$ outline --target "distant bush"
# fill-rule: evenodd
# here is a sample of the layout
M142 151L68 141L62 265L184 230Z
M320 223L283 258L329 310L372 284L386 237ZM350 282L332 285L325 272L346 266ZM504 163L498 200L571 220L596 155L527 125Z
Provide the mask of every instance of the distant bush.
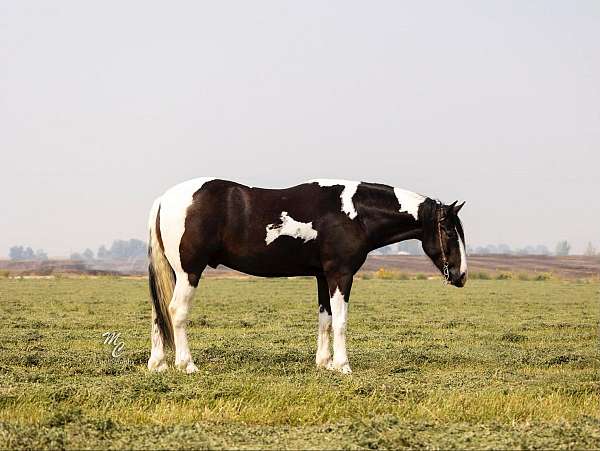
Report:
M492 276L488 273L483 271L478 271L469 274L469 278L476 280L478 279L481 280L491 280Z
M496 276L496 280L510 280L514 279L514 274L510 272L501 272Z
M521 272L521 273L518 274L518 279L522 281L526 281L530 280L530 278L529 274Z
M371 272L363 271L365 272L360 272L358 275L359 278L363 280L369 280L373 278L373 273Z
M387 270L384 268L380 268L374 275L375 278L383 280L408 280L410 279L408 275L404 273L395 271Z
M415 280L428 280L428 276L427 275L422 273L418 273L415 278L417 279Z
M538 281L545 281L553 279L554 277L551 273L545 272L543 273L538 273L538 274L534 276L533 280Z
M8 270L0 270L0 278L5 278L9 277L10 273Z

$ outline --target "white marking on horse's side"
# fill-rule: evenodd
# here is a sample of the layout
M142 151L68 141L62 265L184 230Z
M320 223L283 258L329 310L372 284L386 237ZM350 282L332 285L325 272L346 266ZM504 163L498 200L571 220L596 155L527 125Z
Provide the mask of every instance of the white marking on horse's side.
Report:
M456 230L456 231L459 241L460 256L461 260L460 267L460 271L461 275L466 274L467 270L467 259L466 255L465 246L462 238L459 233L458 235L458 230Z
M397 198L400 205L399 211L411 214L418 222L418 209L421 204L426 198L426 197L416 193L406 190L399 188L394 188L394 192Z
M164 248L164 252L167 259L176 273L183 272L180 259L179 250L181 239L185 230L185 222L187 211L193 200L193 195L206 183L216 178L211 177L202 177L193 179L176 185L168 190L161 196L160 205L160 230Z
M312 228L312 222L305 223L294 220L287 212L283 211L280 217L281 221L281 225L270 224L266 226L266 236L265 241L267 245L271 244L274 240L283 235L295 238L302 238L305 243L316 238L317 236L317 231Z
M348 312L348 305L339 289L337 288L330 300L332 315L333 343L334 352L333 359L329 367L331 369L339 371L344 374L348 374L352 372L348 361L346 347L346 332Z
M312 179L307 183L318 183L322 187L329 187L338 185L345 186L340 196L341 202L341 210L348 215L353 220L357 215L352 199L357 190L358 186L361 182L331 179Z

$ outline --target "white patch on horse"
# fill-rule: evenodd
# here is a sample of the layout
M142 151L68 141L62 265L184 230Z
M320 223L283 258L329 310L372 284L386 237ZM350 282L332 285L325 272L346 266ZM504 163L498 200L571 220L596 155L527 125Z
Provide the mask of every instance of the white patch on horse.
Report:
M465 246L462 237L458 234L458 230L456 230L456 231L459 241L460 256L461 260L460 267L460 271L461 275L466 274L467 270L467 259L466 255Z
M352 199L357 190L358 186L361 182L344 180L326 179L315 179L308 182L309 183L318 183L322 187L329 187L338 185L345 186L340 196L341 202L341 211L347 214L352 220L357 216L357 212L353 203Z
M295 238L302 238L305 243L316 238L317 236L317 231L312 228L312 222L305 223L294 220L287 212L283 211L280 217L281 221L281 225L270 224L266 226L266 236L265 241L267 245L271 244L274 240L283 235Z
M400 205L399 213L400 212L411 214L418 222L418 211L419 207L426 197L416 193L406 190L399 188L394 188L394 192L397 198Z
M344 374L348 374L352 372L348 361L346 347L346 334L348 311L348 305L339 289L337 288L330 300L332 315L333 345L334 352L333 359L328 368L339 371Z
M185 221L187 214L187 210L193 200L193 195L206 183L216 178L209 177L203 177L190 180L176 185L168 190L161 196L160 205L160 230L164 248L164 252L167 259L177 274L183 272L180 259L179 250L181 239L185 230Z

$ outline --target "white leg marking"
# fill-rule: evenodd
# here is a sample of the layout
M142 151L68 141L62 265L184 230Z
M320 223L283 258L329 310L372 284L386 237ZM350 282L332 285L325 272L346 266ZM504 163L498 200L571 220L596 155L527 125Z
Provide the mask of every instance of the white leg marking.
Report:
M174 332L175 352L175 366L179 369L184 370L188 373L192 373L198 370L193 362L189 348L186 331L186 327L187 317L195 291L195 288L189 284L186 273L178 273L173 298L169 306L169 311L173 325Z
M153 305L152 308L152 321L151 340L152 342L151 355L148 362L148 369L152 371L160 372L167 369L167 364L165 360L163 340L159 329L155 322L156 314Z
M317 344L316 361L317 367L326 367L331 364L330 341L330 335L332 320L332 316L328 314L324 308L323 311L319 311L318 319L319 319Z
M348 374L352 372L348 361L346 347L346 333L348 310L348 305L339 289L338 287L330 301L331 305L332 315L333 343L334 353L332 362L330 368L341 372L344 374Z

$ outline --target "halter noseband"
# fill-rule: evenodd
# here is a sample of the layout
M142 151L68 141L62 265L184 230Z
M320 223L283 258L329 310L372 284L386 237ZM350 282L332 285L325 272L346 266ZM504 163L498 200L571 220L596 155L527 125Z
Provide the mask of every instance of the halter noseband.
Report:
M444 281L443 282L446 286L450 281L449 266L444 249L441 232L441 209L439 207L437 217L438 235L442 259L443 266L442 273L444 277ZM441 208L441 203L440 206Z

